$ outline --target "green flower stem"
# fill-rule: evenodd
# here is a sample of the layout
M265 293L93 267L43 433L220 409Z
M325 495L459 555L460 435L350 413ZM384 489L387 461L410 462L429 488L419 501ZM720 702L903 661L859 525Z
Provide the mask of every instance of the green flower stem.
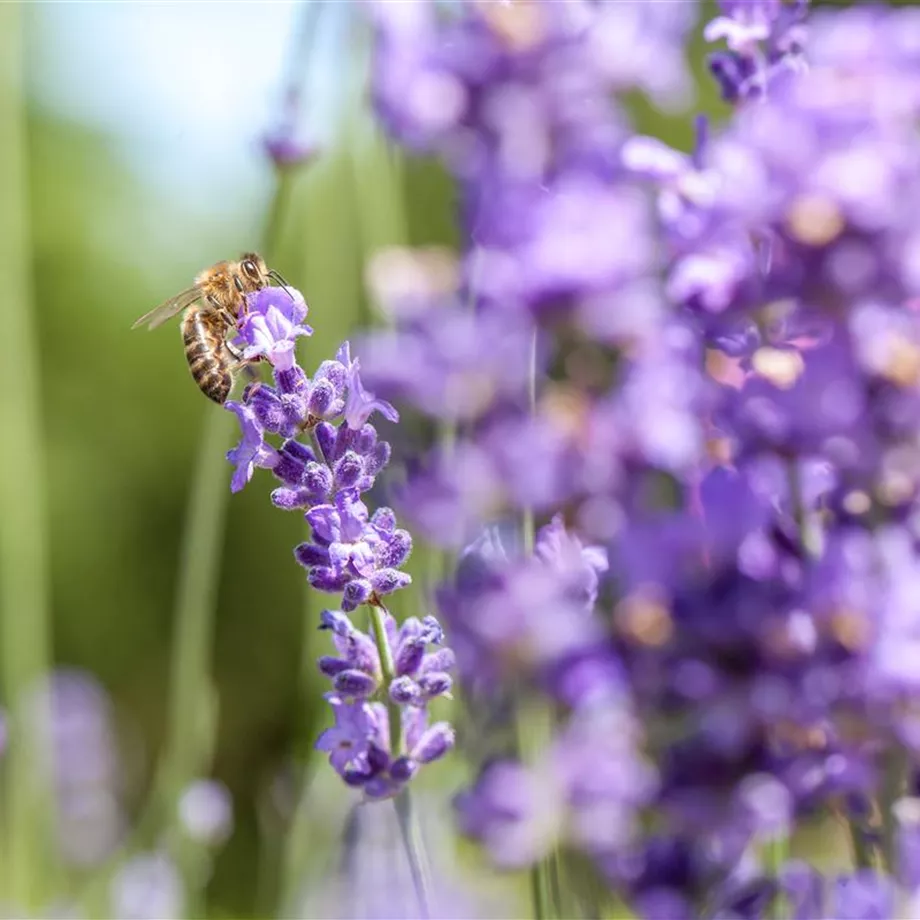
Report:
M47 670L51 658L48 600L48 557L45 514L45 464L42 442L39 356L31 284L32 260L30 237L27 167L23 35L24 4L0 4L0 241L0 288L3 292L4 350L8 385L0 399L0 425L16 448L0 452L0 671L3 701L9 710L9 749L5 757L5 782L0 794L3 834L0 838L0 899L27 912L36 910L42 898L42 883L49 880L48 838L52 792L50 788L51 752L38 749L47 714L37 711L38 700L29 700L29 712L24 711L27 691Z
M879 804L882 826L881 852L883 867L892 877L896 877L898 872L898 863L897 840L898 824L894 811L894 805L905 793L909 768L908 759L896 744L892 743L890 748L885 754L882 766L882 778Z
M402 841L407 857L419 908L420 920L428 920L430 915L429 884L430 873L427 864L426 853L419 824L408 787L396 797L394 802Z
M535 328L530 344L528 380L528 404L531 415L536 415L537 395L537 356L538 332ZM522 521L522 538L523 550L526 555L531 555L535 547L535 517L533 509L529 507L524 510Z
M783 867L789 858L789 844L788 837L784 835L770 840L763 848L763 859L767 873L776 880L780 879ZM770 906L770 917L774 920L784 920L788 915L789 906L786 897L779 890Z
M806 507L804 499L800 463L794 459L788 461L787 470L790 498L794 520L801 540L802 546L807 556L813 558L820 556L822 545L822 536L819 524L814 515Z
M855 820L849 819L844 819L851 845L853 860L856 869L868 869L875 868L872 849L863 830Z
M561 917L561 890L558 853L555 849L550 855L533 866L530 872L530 885L535 918L539 920L552 917ZM517 713L519 753L527 759L528 752L535 759L553 736L552 713L547 706L521 706L520 699ZM528 406L530 414L535 416L537 405L537 365L538 331L535 327L529 346L528 393ZM529 557L535 550L536 527L534 510L529 507L523 511L521 527L523 553Z
M395 677L395 667L389 642L386 635L385 624L386 616L388 612L385 606L378 604L369 606L371 624L378 653L380 659L382 678L382 687L386 697L386 705L388 714L390 747L391 755L395 758L402 754L403 741L402 736L401 711L398 705L390 699L389 688Z

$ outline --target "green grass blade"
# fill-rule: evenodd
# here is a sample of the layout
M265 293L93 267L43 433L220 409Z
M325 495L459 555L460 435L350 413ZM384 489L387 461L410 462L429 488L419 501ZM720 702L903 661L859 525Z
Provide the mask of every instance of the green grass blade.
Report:
M36 763L43 717L31 706L24 712L24 692L47 670L50 659L47 537L45 531L45 464L41 418L38 342L31 286L32 259L30 237L23 65L23 4L0 4L0 271L0 290L3 302L3 333L7 383L0 401L0 420L6 447L0 454L0 669L4 702L11 707L10 741L0 814L3 830L0 857L0 893L22 908L33 908L42 901L42 882L47 880L48 823L51 801L47 782L50 763Z

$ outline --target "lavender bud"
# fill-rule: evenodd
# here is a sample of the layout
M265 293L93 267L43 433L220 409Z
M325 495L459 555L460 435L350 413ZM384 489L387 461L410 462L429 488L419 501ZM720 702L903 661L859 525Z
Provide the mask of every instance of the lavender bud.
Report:
M256 418L262 427L268 431L278 433L287 430L287 419L280 399L271 387L265 386L255 391L248 405L252 408Z
M422 764L430 763L442 757L453 748L455 741L455 733L449 724L445 722L440 722L432 726L424 732L411 753L412 758Z
M322 630L330 630L337 635L344 638L351 638L356 632L356 631L349 618L339 611L327 610L322 611L320 617L320 624L319 628Z
M369 781L370 777L366 772L353 769L347 769L343 771L340 771L340 775L345 783L349 786L355 788L361 788Z
M364 787L364 793L367 799L381 799L390 798L398 792L401 784L389 776L378 776L369 781Z
M310 585L318 590L332 593L343 589L347 582L347 575L336 572L334 569L323 566L315 566L308 573L308 581Z
M418 763L407 757L401 756L394 761L390 769L390 774L394 780L400 783L408 782L418 771L419 767Z
M409 616L403 623L399 629L398 634L398 641L400 644L407 643L420 638L423 632L421 620L414 616Z
M426 700L431 699L437 696L448 694L452 686L452 679L448 674L441 672L433 671L422 675L419 679L419 686Z
M382 534L389 534L394 532L396 528L396 516L392 509L384 506L376 510L371 518L371 524Z
M303 398L308 386L308 380L303 370L295 365L289 369L275 371L275 378L280 392L285 395L295 395Z
M364 465L361 457L353 451L348 451L336 462L334 470L334 481L336 489L346 489L354 487L363 473Z
M275 475L283 481L292 486L300 485L304 472L307 463L315 461L313 453L309 448L290 438L279 450L279 459L273 470Z
M302 395L291 393L286 393L281 396L282 408L284 412L286 421L290 429L296 430L306 419L306 403Z
M448 672L454 669L456 663L456 659L453 651L449 648L441 648L425 656L420 667L420 673L425 674L431 672Z
M345 585L342 601L342 609L346 611L350 611L365 603L370 597L374 589L371 583L365 579L356 579Z
M307 403L307 410L312 417L325 419L336 396L332 383L325 379L314 380Z
M390 685L389 694L392 700L399 705L420 705L422 697L420 689L418 685L411 677L404 675L394 679Z
M399 528L390 537L380 555L380 565L390 568L397 568L404 564L412 550L412 539L408 531Z
M390 764L390 756L388 752L375 743L371 743L368 749L368 763L371 774L376 775L382 772L388 768Z
M398 650L395 661L395 669L397 674L402 675L415 674L424 656L424 648L425 644L417 639L413 638L403 643Z
M396 591L411 583L411 576L407 573L401 572L395 569L380 569L372 575L370 581L374 591L379 595L387 595Z
M422 622L423 630L421 635L425 642L431 644L441 644L444 640L444 636L443 631L436 617L428 615L423 618Z
M316 156L318 149L315 145L309 142L295 139L291 134L291 129L288 127L266 136L262 139L262 145L267 155L278 169L287 169L310 161Z
M309 490L304 488L290 488L282 487L272 491L270 498L272 504L282 510L293 510L310 507L313 503L311 499L311 494Z
M305 487L315 496L325 498L331 492L333 485L333 480L332 473L326 465L315 462L307 464L303 476L303 482Z
M296 559L300 564L306 568L323 567L328 567L330 562L328 549L324 547L308 543L302 543L295 548L294 553Z
M355 441L355 449L359 454L364 455L370 454L374 449L378 441L378 435L375 427L371 423L366 423L357 434Z
M336 428L327 422L321 422L314 428L314 435L326 461L328 462L332 461L336 435Z
M333 456L337 459L345 454L345 452L353 448L356 438L356 433L346 425L341 425L336 430L336 439L333 451Z
M351 667L351 663L337 657L324 655L317 660L317 664L322 674L327 677L332 678Z
M333 685L337 691L347 696L363 698L371 695L377 690L377 682L374 678L362 671L353 669L349 669L340 672L334 677Z
M388 441L379 441L366 461L366 468L369 474L375 475L386 466L390 459L391 455L391 447Z
M336 394L339 394L345 385L346 375L345 369L340 362L333 360L324 360L320 365L314 376L314 384L320 379L328 381L332 386Z
M381 676L381 671L379 655L376 644L370 636L355 629L349 638L350 642L347 657L351 666L372 675L379 680Z

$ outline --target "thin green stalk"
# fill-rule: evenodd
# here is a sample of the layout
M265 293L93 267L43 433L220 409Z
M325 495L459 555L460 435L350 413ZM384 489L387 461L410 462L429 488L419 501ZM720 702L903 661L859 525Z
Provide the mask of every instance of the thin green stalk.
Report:
M395 677L395 666L389 642L386 635L385 620L388 611L382 604L370 605L370 619L376 645L381 664L382 683L386 697L386 703L388 716L390 749L392 756L397 757L402 751L402 736L401 713L400 707L389 697L389 687Z
M909 762L903 751L894 743L885 755L882 768L882 780L879 798L879 807L882 825L881 846L881 855L884 869L894 878L898 872L898 856L897 847L898 823L894 810L895 803L904 795L909 771Z
M537 363L538 331L535 327L531 340L529 350L528 391L528 405L531 415L535 415L537 400ZM535 546L535 516L532 508L528 507L524 511L522 521L522 538L523 550L526 555L532 554Z
M231 414L214 409L208 412L200 442L183 537L176 605L169 715L169 734L161 767L159 792L164 802L171 804L183 786L206 767L212 753L216 723L215 697L210 677L211 643L226 519L229 474L224 458L231 439L234 421Z
M551 739L553 730L551 709L544 702L533 698L526 688L520 688L517 694L516 715L518 756L526 763L533 763L544 754L546 746ZM561 910L561 890L558 874L558 855L555 848L549 855L532 866L529 872L529 881L535 920L564 916Z
M530 885L535 916L538 920L561 915L561 887L559 875L558 852L554 850L550 855L533 866L530 872ZM551 712L545 707L522 707L519 703L517 716L518 722L519 748L522 755L536 751L535 757L552 735ZM528 408L531 415L536 415L537 399L537 365L538 331L535 327L529 344L528 395ZM530 507L523 510L521 526L523 553L528 556L534 553L536 531L534 510Z
M430 915L430 903L429 899L430 885L430 873L427 865L425 848L410 791L406 789L396 797L394 802L402 841L407 858L419 908L420 920L426 920Z
M0 424L11 446L0 453L0 664L2 696L9 711L9 742L0 807L5 834L0 839L0 897L28 912L40 903L42 882L49 881L48 839L52 792L50 788L51 752L39 749L48 714L37 710L38 700L26 700L27 692L47 670L51 658L47 587L48 558L45 513L45 463L42 439L39 359L31 279L32 261L29 218L23 38L24 4L0 4L0 241L0 283L4 308L4 350L8 385L0 402Z
M820 555L821 549L822 536L816 518L805 505L801 472L799 460L790 459L787 466L787 473L792 511L801 542L807 556L814 558Z
M862 828L856 820L844 818L844 822L846 826L851 845L853 860L856 869L869 869L874 868L873 851Z
M369 19L356 9L352 19L351 41L353 85L351 91L356 100L349 104L345 131L353 178L348 190L353 193L361 238L360 245L363 263L378 250L391 246L406 246L409 241L409 224L405 204L402 153L388 141L363 102L370 73L373 36Z
M770 840L764 847L763 858L767 874L773 878L779 880L783 868L789 858L789 843L787 835L783 835ZM774 920L785 920L788 914L789 904L779 888L770 905L770 917Z

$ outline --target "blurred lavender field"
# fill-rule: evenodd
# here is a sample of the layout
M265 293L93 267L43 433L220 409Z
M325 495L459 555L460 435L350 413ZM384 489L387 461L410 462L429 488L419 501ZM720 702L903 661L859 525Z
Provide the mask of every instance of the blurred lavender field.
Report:
M184 917L887 918L920 916L920 524L920 10L909 4L825 4L803 0L306 0L288 3L0 5L0 279L9 376L0 407L0 917ZM222 408L195 392L174 322L150 336L129 326L211 264L253 249L285 278L240 298L229 348L251 366Z

